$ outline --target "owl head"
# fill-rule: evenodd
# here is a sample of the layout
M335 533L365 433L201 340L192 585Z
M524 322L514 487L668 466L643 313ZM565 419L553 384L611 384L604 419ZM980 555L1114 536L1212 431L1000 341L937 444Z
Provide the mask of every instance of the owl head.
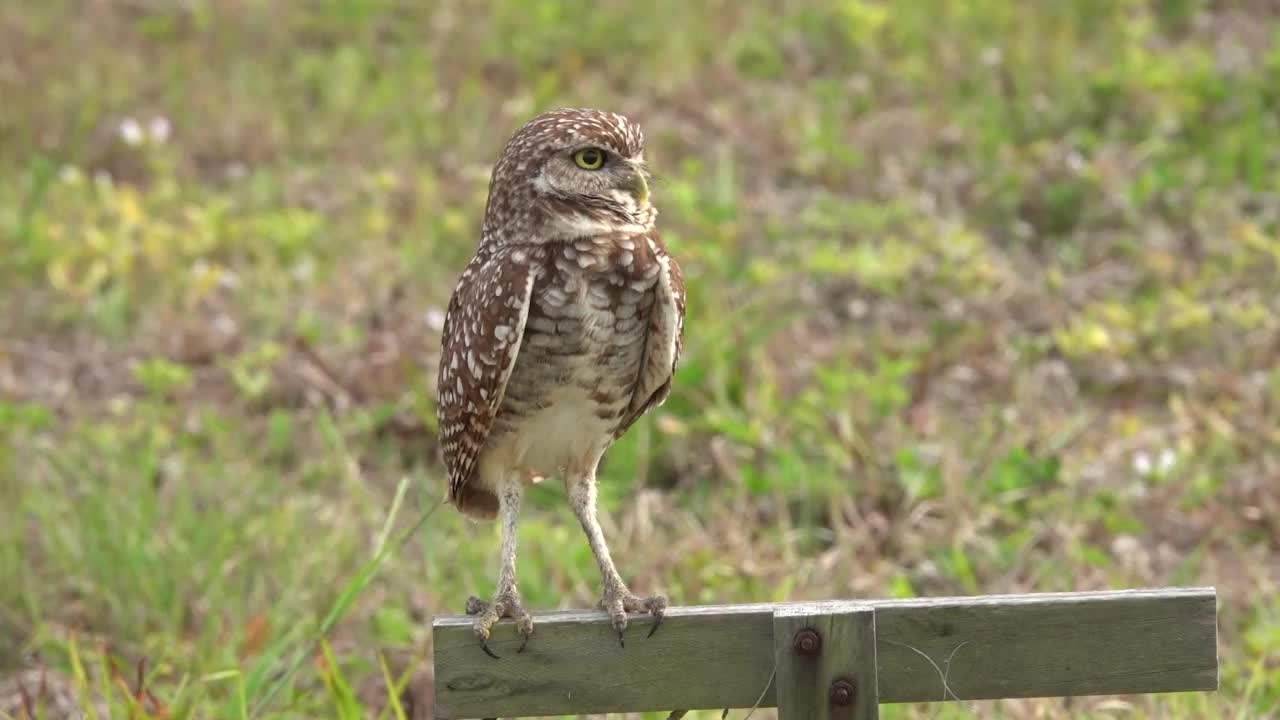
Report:
M641 232L651 229L657 214L650 201L647 169L643 159L644 139L640 127L620 114L592 109L558 109L541 114L517 130L505 146L492 174L485 217L485 237L512 242L547 242L618 232Z

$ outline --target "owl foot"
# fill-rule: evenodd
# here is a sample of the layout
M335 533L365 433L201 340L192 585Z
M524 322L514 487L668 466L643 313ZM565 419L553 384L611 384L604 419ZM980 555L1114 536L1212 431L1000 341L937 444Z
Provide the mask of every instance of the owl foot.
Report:
M517 652L523 653L533 631L532 617L525 608L516 588L512 585L499 590L492 602L485 601L473 595L469 598L466 605L466 614L478 616L473 628L476 635L480 638L481 648L486 654L495 659L501 659L487 645L493 625L503 618L509 618L515 620L517 631L522 638L522 642Z
M658 595L642 598L634 594L623 585L607 584L602 598L599 603L599 607L607 612L618 635L620 645L625 648L624 633L628 623L627 612L653 614L653 623L646 637L652 637L661 623L667 606L666 596Z

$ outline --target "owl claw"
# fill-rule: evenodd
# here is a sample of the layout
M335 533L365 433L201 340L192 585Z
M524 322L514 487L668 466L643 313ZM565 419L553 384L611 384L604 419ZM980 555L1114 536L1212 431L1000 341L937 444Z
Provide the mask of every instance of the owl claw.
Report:
M510 618L516 620L516 629L522 640L518 653L524 652L533 631L533 621L523 604L516 587L512 584L499 589L493 601L486 601L474 596L469 598L466 607L467 614L478 617L473 627L481 642L481 648L486 654L495 659L502 659L490 649L487 644L492 627L502 618Z
M613 625L618 634L620 646L625 648L624 632L628 623L628 613L650 613L654 620L647 637L652 637L661 623L666 609L667 601L665 597L657 595L646 598L639 597L632 593L624 586L607 586L599 606L609 614Z
M649 631L646 636L646 639L651 638L656 632L662 623L664 618L664 614L660 612L654 614L654 620Z

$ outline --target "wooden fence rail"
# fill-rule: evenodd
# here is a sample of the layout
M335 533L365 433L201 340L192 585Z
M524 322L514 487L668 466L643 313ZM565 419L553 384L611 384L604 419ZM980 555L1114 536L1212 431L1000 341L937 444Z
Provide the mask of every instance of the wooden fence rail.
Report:
M1208 690L1217 689L1216 591L1212 587L875 601L834 601L669 608L660 630L646 639L650 619L638 617L629 626L626 647L621 647L603 612L562 611L537 614L535 633L525 652L517 653L520 642L510 621L497 625L489 644L502 658L494 661L481 650L467 616L442 616L434 620L435 716L442 719L513 717L686 709L779 707L779 718L874 720L879 703Z

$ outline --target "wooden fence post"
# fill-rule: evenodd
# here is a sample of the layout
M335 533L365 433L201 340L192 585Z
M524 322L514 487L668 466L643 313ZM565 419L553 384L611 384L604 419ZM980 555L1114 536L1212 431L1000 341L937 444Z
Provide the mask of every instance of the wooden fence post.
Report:
M872 605L849 602L822 602L780 607L775 611L773 621L776 671L775 686L779 720L878 720L879 699L877 677L875 610Z

